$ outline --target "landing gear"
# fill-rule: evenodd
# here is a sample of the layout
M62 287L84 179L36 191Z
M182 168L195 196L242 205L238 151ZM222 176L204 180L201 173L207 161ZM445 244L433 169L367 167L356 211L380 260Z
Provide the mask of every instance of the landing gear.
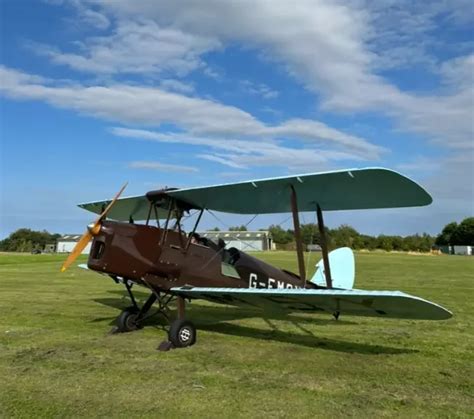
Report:
M117 320L117 325L113 331L115 333L122 333L134 331L142 328L144 321L154 315L159 314L163 315L170 325L168 331L168 339L160 344L158 348L161 351L166 351L173 348L182 348L191 346L195 344L197 335L196 329L193 323L185 318L185 300L181 297L176 297L156 292L150 287L152 293L148 298L144 305L140 308L137 303L132 291L132 283L124 279L124 283L131 300L132 305L121 312ZM177 305L177 319L173 321L170 320L169 311L169 303L176 298ZM158 302L158 310L149 316L148 313L155 302Z
M122 333L134 331L139 329L143 327L139 320L139 311L137 311L135 307L132 306L122 311L117 320L117 324L116 331Z
M175 319L171 324L168 334L169 341L172 343L174 347L184 347L191 346L195 343L196 339L196 329L192 322L188 320L182 319Z
M117 320L117 324L112 333L122 333L134 331L142 328L144 320L152 316L147 315L153 304L157 301L157 297L155 293L151 294L141 309L137 303L132 291L132 284L125 280L124 283L133 305L122 311ZM155 313L151 315L157 314Z
M191 346L195 344L197 333L194 324L190 321L185 319L185 300L181 297L177 297L177 304L178 318L171 323L168 333L168 341L164 341L159 345L158 350L163 351L167 351L173 348L182 348Z

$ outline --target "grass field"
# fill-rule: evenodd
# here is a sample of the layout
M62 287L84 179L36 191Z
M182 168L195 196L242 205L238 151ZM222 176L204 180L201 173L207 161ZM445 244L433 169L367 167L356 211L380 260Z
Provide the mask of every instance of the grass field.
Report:
M55 255L0 255L0 417L137 417L254 417L258 416L281 417L474 417L473 299L474 277L474 258L450 256L423 256L361 253L356 256L356 288L402 290L434 301L454 311L454 318L441 322L383 320L342 316L337 322L328 315L292 315L284 319L262 318L260 312L200 302L190 304L189 316L198 327L198 342L191 348L159 353L156 348L166 335L158 321L137 332L119 335L107 335L120 309L130 305L122 288L104 277L74 267L62 275L58 271L63 257ZM294 253L276 252L258 256L283 268L297 270Z

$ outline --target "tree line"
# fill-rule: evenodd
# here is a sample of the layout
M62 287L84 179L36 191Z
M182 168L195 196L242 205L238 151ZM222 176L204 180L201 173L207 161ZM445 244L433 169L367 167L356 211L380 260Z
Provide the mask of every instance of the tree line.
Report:
M380 249L388 251L411 251L428 252L435 246L455 245L465 245L474 246L474 217L468 217L458 224L454 222L447 224L439 235L433 236L425 233L406 236L392 235L385 235L373 236L362 234L352 227L348 225L342 225L334 229L325 228L328 245L332 249L346 246L355 249L365 249L369 250ZM294 247L294 231L290 229L285 230L277 225L271 225L268 230L277 246L282 249ZM319 230L317 224L301 224L301 232L302 240L305 245L321 243Z
M381 249L387 251L407 251L430 252L436 238L425 233L421 235L417 234L403 237L396 235L386 235L372 236L359 233L356 229L348 225L342 225L334 229L325 228L328 247L331 249L342 247L349 247L356 250L365 249L370 250ZM294 231L290 229L284 230L280 226L272 225L269 230L273 240L279 249L291 249L295 247L294 238ZM316 244L321 245L321 238L317 224L310 223L301 225L301 234L302 240L305 245Z
M6 238L0 241L0 251L23 252L31 252L35 250L40 250L42 251L47 244L55 243L61 235L59 234L51 234L45 230L41 231L36 231L25 228L21 228L12 233Z
M425 233L406 236L392 235L386 235L372 236L359 233L356 229L348 225L342 225L334 229L325 228L329 248L349 247L355 249L365 249L370 250L381 249L387 251L408 251L429 252L434 246L457 245L467 245L474 246L474 217L468 217L458 224L454 222L447 224L439 235L433 236ZM279 249L295 249L294 230L290 229L284 229L278 225L271 225L268 229L271 235L272 239ZM302 240L305 245L316 244L320 244L321 240L319 230L317 224L310 223L301 225L301 232ZM246 230L244 226L230 228L229 231Z
M333 229L325 228L329 248L349 247L357 250L362 249L372 250L379 249L390 251L410 251L429 252L434 245L440 246L451 245L469 245L474 246L474 217L469 217L459 223L453 222L446 225L438 236L432 236L425 233L406 236L392 235L386 235L372 236L359 233L356 229L348 225L342 225ZM0 251L30 252L36 250L43 250L47 244L55 243L60 236L59 234L52 234L46 231L36 231L22 227L0 242ZM271 225L268 229L277 248L290 250L295 248L294 233L292 229L284 229L278 225ZM310 223L301 225L301 232L302 240L305 245L320 244L321 240L317 224ZM228 228L231 231L247 231L246 226L242 225ZM216 226L212 231L220 231Z

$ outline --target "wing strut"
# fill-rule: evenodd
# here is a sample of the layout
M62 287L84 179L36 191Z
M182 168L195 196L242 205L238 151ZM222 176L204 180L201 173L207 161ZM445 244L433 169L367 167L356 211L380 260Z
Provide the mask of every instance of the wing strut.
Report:
M194 234L195 234L197 227L198 226L204 211L204 209L201 209L198 216L191 233L189 233L188 238L185 249L185 252L187 252L191 243Z
M297 203L297 198L295 188L291 184L291 204L293 219L295 234L296 245L297 251L298 264L300 277L303 283L303 288L306 288L306 274L304 262L303 247L301 236L299 220L298 208Z
M328 254L328 250L325 230L323 216L322 211L318 203L317 206L317 222L320 234L321 247L322 251L323 261L327 288L332 288L332 281Z

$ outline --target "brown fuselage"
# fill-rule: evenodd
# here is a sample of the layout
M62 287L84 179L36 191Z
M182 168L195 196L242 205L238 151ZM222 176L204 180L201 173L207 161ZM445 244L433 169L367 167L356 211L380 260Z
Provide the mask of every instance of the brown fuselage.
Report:
M188 286L201 287L249 288L292 288L303 287L312 288L317 287L309 281L305 283L295 274L278 269L254 257L236 249L218 249L201 244L188 243L188 237L181 232L159 228L149 225L104 221L99 234L94 237L88 261L88 268L115 277L120 277L159 291L167 292L174 287Z

